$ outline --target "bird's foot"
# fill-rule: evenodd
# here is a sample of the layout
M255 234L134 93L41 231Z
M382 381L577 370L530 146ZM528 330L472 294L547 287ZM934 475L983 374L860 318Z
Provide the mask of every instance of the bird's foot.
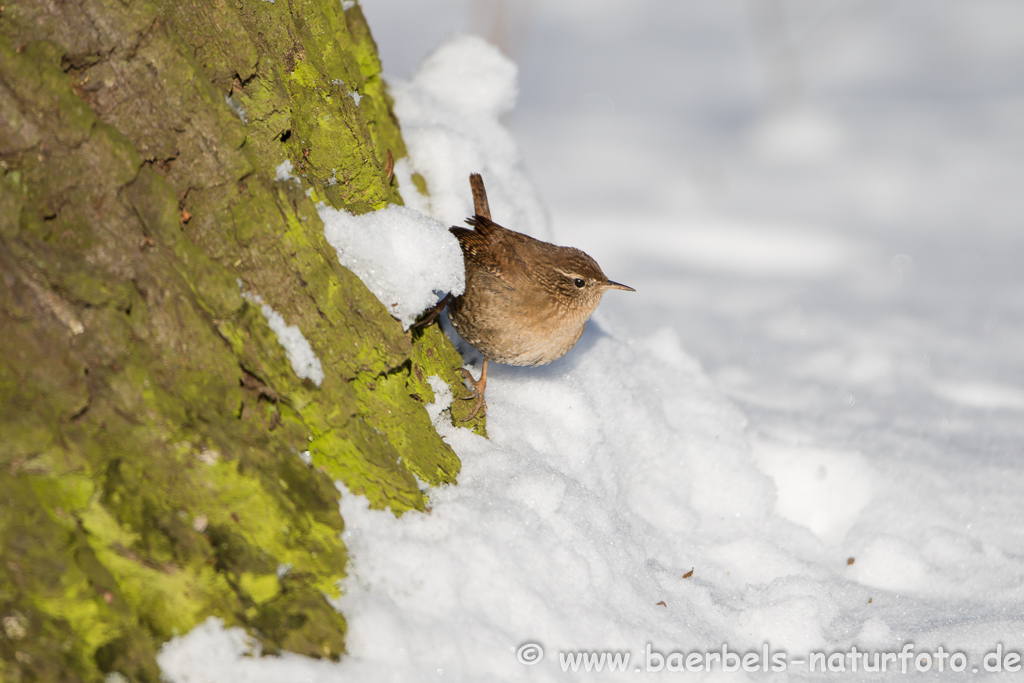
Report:
M448 303L451 297L451 293L447 293L433 308L427 310L421 318L411 325L411 329L425 327L433 322Z
M469 416L463 419L462 422L468 422L476 417L485 415L487 411L487 406L484 395L487 379L487 361L485 358L480 380L475 380L470 372L464 368L460 368L460 372L463 376L468 384L472 392L469 396L463 397L459 400L467 400L476 399L473 409Z

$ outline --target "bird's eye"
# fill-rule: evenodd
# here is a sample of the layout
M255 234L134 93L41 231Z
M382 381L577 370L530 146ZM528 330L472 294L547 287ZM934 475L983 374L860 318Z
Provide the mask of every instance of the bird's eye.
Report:
M585 281L581 278L576 278L574 279L574 283L577 288L583 288L585 285Z

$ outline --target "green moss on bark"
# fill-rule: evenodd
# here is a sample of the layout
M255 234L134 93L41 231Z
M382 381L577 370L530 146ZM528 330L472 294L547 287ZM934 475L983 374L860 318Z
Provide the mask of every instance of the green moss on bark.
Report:
M427 378L438 374L460 393L459 356L436 327L407 334L326 244L313 199L358 213L401 200L383 171L388 151L398 158L406 153L382 80L376 50L360 9L329 0L234 4L215 0L147 4L89 0L75 5L47 1L6 5L0 17L0 460L0 680L100 680L114 670L138 681L158 681L154 655L162 642L214 614L257 635L267 653L283 649L332 658L344 652L344 620L324 598L336 594L347 563L334 479L397 513L426 506L417 482L454 483L460 461L430 425L422 403L434 400ZM326 373L321 386L298 377L259 308L242 297L242 292L257 294L307 337ZM287 158L302 182L275 180L275 168Z

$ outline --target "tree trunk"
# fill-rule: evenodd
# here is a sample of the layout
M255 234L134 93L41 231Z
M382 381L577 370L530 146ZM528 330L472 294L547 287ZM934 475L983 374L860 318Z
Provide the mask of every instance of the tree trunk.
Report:
M326 244L315 201L361 213L401 200L384 167L387 153L406 153L382 80L374 44L358 4L331 0L141 2L137 0L10 0L0 8L0 632L0 680L99 680L113 670L137 681L159 681L154 655L162 642L215 615L258 636L266 653L286 649L308 655L336 657L343 652L344 621L323 596L335 594L346 563L334 479L396 513L425 506L415 477L431 484L454 482L460 461L436 434L421 404L434 396L425 378L437 374L457 388L460 359L436 327L408 335ZM304 333L324 368L322 385L298 378L261 309L242 293L256 295ZM275 169L287 159L300 182L277 179Z

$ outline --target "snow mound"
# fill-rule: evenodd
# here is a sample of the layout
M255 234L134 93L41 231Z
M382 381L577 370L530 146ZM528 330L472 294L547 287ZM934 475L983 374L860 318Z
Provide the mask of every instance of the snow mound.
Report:
M492 218L502 225L544 239L550 238L549 219L532 182L525 173L517 144L498 117L512 108L517 94L517 67L496 48L476 36L461 35L453 37L427 58L411 80L392 82L395 112L401 122L409 156L396 164L395 170L405 204L427 211L446 225L460 225L474 210L467 177L472 173L481 173L486 183ZM427 182L429 198L419 194L412 182L412 173L419 173Z
M382 210L357 216L323 205L318 208L327 242L336 249L340 263L357 275L406 330L424 310L434 305L443 293L461 294L464 290L464 266L462 253L457 241L445 226L415 210L400 206L390 206Z

